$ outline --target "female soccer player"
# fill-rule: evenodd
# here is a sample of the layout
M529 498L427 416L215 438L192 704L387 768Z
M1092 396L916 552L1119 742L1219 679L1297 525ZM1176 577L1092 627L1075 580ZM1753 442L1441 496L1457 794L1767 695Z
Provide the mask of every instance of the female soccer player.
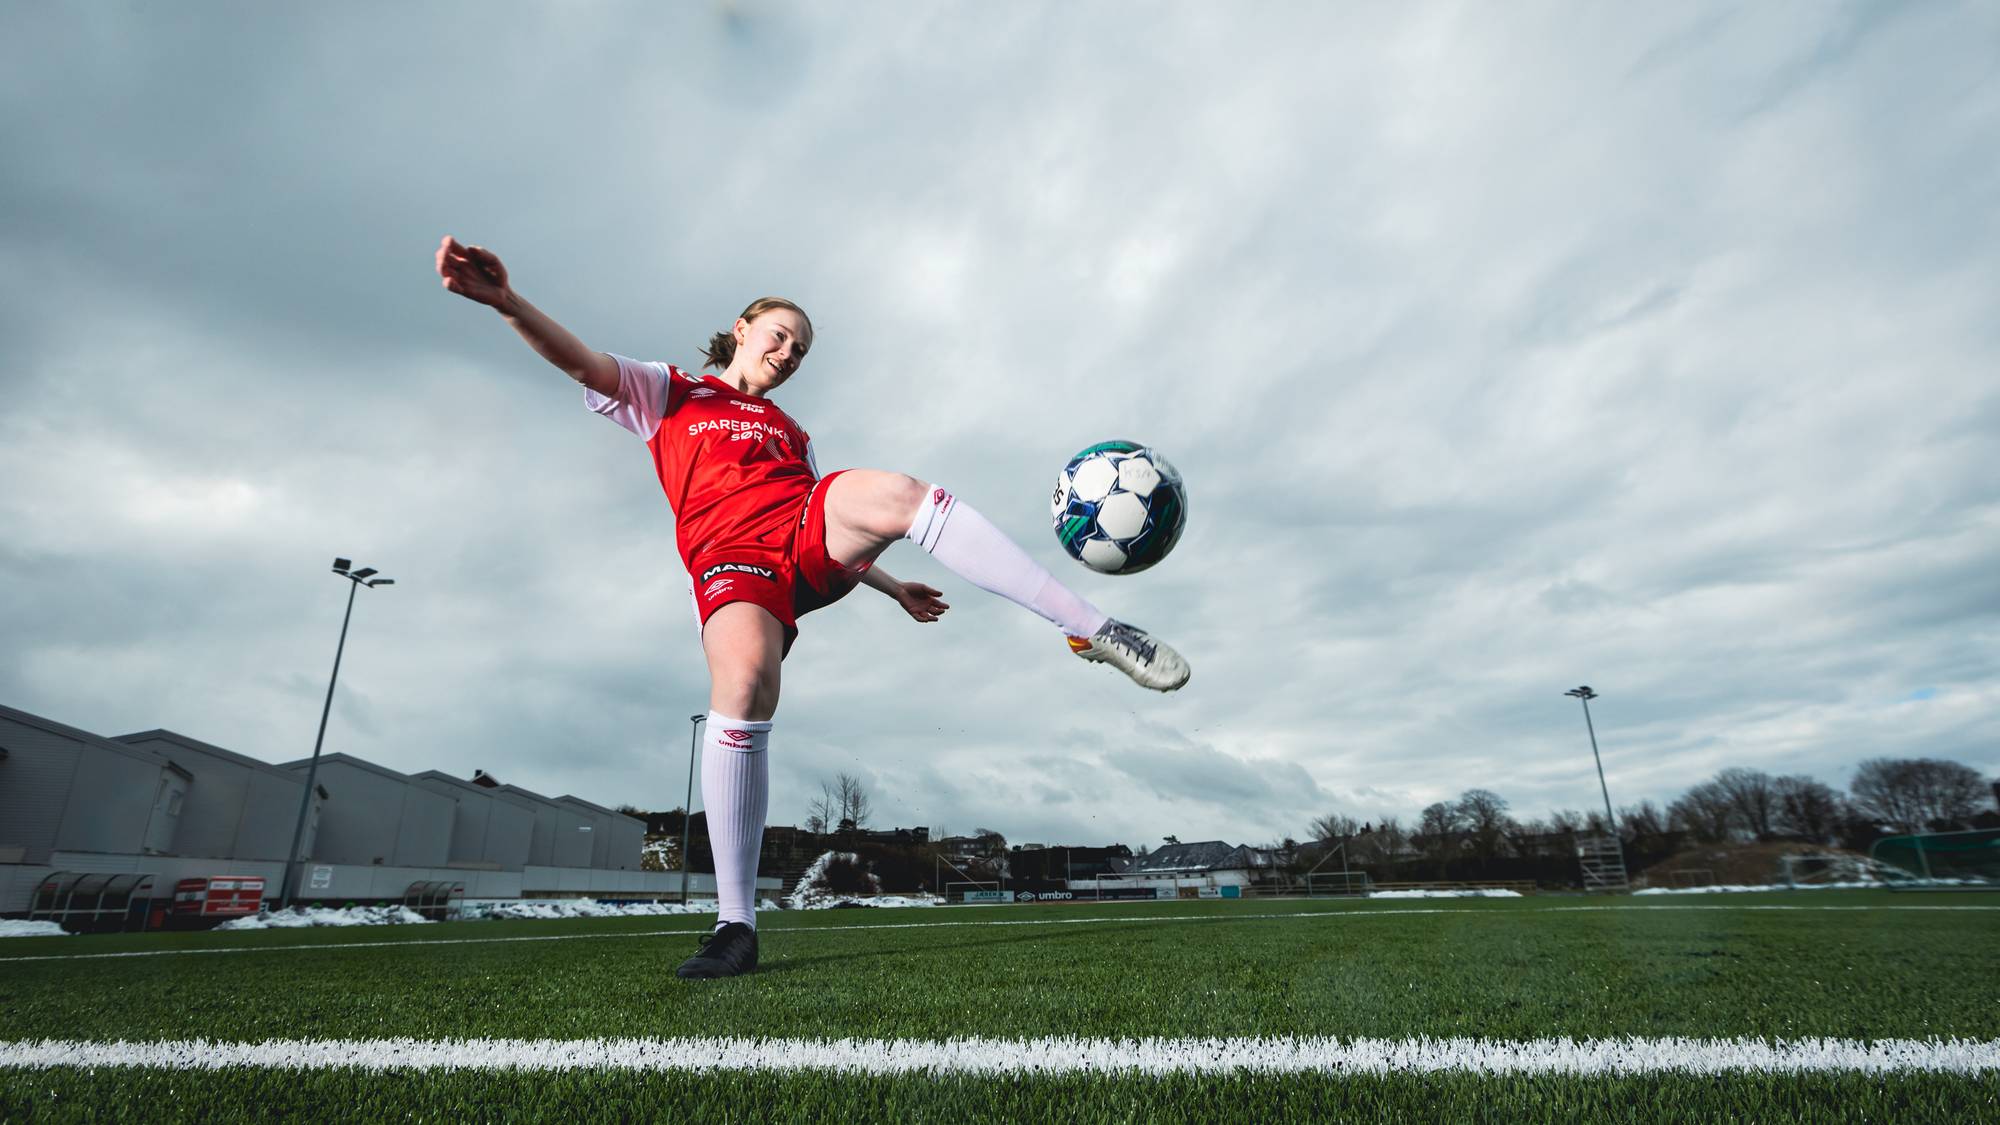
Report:
M814 340L805 312L779 297L757 300L705 349L706 364L722 374L702 377L660 362L641 362L592 350L514 291L497 255L446 236L435 259L445 289L494 308L537 353L585 387L585 404L644 439L676 520L678 549L690 575L712 687L702 758L702 785L716 870L719 921L699 952L676 970L682 978L727 977L753 970L757 960L754 883L767 805L767 743L778 701L781 663L797 634L797 619L865 584L894 599L916 622L934 622L948 607L937 588L898 580L873 563L892 542L912 540L961 578L1037 613L1062 629L1078 657L1115 666L1144 687L1167 692L1186 684L1191 671L1178 653L1135 627L1113 620L1058 582L989 521L946 489L899 473L860 469L818 475L806 431L767 398L796 372Z

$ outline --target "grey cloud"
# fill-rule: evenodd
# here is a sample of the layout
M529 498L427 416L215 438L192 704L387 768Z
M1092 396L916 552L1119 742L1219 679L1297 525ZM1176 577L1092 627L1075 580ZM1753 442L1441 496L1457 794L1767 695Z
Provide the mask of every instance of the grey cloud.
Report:
M93 730L172 729L281 758L307 752L341 607L324 560L353 553L404 583L360 607L328 746L418 768L481 768L599 801L680 802L686 715L706 704L668 517L637 443L595 417L491 316L438 290L428 256L447 231L499 248L525 292L599 347L678 361L757 293L802 299L821 330L811 366L778 397L813 433L822 464L901 468L950 485L1102 607L1162 632L1195 662L1189 689L1156 699L1068 658L1056 633L897 547L883 565L947 589L951 615L917 628L869 592L812 619L788 667L775 751L774 820L792 820L821 775L864 771L887 821L997 826L1019 838L1297 835L1319 811L1404 814L1474 784L1501 791L1519 813L1592 803L1594 784L1566 686L1593 681L1615 801L1661 798L1723 764L1805 763L1829 782L1889 746L2000 768L1985 694L1994 678L1995 418L1993 107L1979 6L1763 12L1716 4L1614 13L1278 9L1291 33L1192 4L1135 25L1115 11L1027 5L977 11L741 3L687 8L299 10L34 9L0 50L6 119L0 243L0 700ZM1189 475L1193 522L1174 559L1138 578L1099 578L1063 560L1046 528L1046 488L1070 451L1110 435L1158 443ZM1226 84L1184 82L1190 66L1221 56L1261 60ZM1922 709L1888 705L1919 685L1939 691Z

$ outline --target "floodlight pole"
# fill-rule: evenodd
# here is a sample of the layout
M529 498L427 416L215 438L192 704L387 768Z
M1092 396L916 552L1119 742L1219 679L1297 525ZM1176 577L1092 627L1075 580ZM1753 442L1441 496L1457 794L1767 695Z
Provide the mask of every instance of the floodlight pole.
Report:
M1582 705L1598 774L1607 819L1606 824L1607 832L1615 839L1617 835L1617 826L1609 799L1597 743L1594 734L1594 725L1591 720L1587 701L1598 696L1587 684L1564 693L1565 695L1578 698Z
M364 585L371 587L394 584L392 579L377 577L376 569L365 567L352 570L349 559L335 558L333 572L351 581L350 591L336 652L336 656L302 796L300 809L283 877L280 910L288 909L296 892L301 861L299 853L312 796L315 790L317 764L320 757L356 593Z
M682 873L681 905L686 906L689 900L690 857L689 853L692 809L692 784L695 767L695 758L699 743L699 733L706 718L705 714L690 715L691 727L691 741L687 788L687 793L684 799L683 835L681 851Z

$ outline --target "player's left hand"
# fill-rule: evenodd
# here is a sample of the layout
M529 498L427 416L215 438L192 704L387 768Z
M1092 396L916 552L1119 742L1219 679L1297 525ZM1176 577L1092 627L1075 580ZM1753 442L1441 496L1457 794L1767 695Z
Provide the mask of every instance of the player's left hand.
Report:
M950 606L940 599L942 591L918 582L904 582L896 595L896 600L914 620L923 623L935 622Z

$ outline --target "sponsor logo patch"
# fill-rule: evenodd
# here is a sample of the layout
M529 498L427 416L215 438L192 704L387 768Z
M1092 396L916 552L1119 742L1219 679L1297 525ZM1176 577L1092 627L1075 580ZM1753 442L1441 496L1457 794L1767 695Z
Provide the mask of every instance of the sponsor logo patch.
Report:
M747 402L739 400L730 400L730 404L740 409L753 413L761 414L765 412L765 406L761 404Z
M710 567L702 573L700 581L705 583L718 575L728 573L741 573L769 580L775 580L775 572L768 568L743 563L722 563Z

